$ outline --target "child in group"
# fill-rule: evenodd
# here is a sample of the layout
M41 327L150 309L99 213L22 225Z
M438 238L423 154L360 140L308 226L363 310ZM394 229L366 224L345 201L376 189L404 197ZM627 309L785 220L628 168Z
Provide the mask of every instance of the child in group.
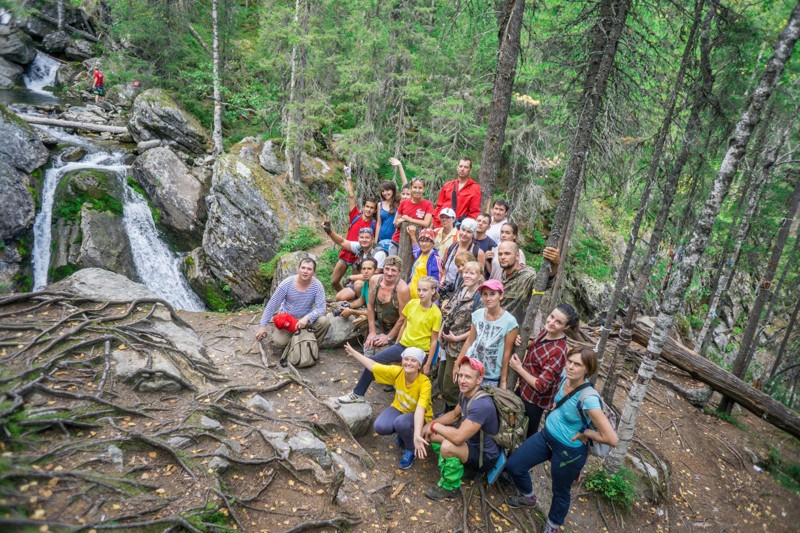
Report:
M486 373L483 381L484 385L506 388L509 359L514 346L514 342L518 335L518 323L512 314L502 309L501 304L504 291L503 284L496 280L488 280L478 287L484 307L473 312L470 332L459 355L479 360L485 365ZM453 379L456 379L457 368L454 368Z
M432 277L438 282L441 268L440 259L436 250L433 246L435 234L433 229L425 228L420 231L419 240L416 236L416 228L408 225L407 230L412 243L412 253L415 260L412 267L409 285L411 299L418 298L417 288L417 284L419 280L427 276Z
M469 335L471 328L473 312L482 306L480 291L476 290L483 281L481 265L473 258L459 268L463 281L462 285L456 291L453 297L444 302L442 307L443 317L442 329L439 335L440 349L439 358L440 364L438 376L439 389L445 404L445 412L452 410L458 402L459 391L457 382L453 377L456 373L454 369L457 357ZM471 255L467 252L463 252L464 256Z
M357 242L360 230L364 228L371 228L374 234L376 227L376 213L378 202L374 199L369 198L364 201L362 210L358 210L349 166L345 166L344 170L346 178L345 184L348 195L348 200L350 208L349 216L350 224L344 240ZM331 274L331 285L336 292L342 290L341 280L349 267L358 261L358 256L349 251L342 249L339 254L339 258Z
M410 183L407 183L402 186L400 193L400 202L411 198L411 187Z
M597 371L598 363L596 353L590 348L575 348L569 352L564 373L555 397L556 405L547 416L544 429L525 440L510 457L505 467L518 491L517 495L507 497L504 502L511 508L534 508L537 502L529 471L535 466L549 460L552 491L552 499L543 533L558 533L568 514L571 501L571 487L579 475L587 459L587 439L614 447L618 444L617 434L603 411L600 396L596 391L586 396L582 389L591 389L591 383L586 380ZM587 429L584 419L590 419L595 429ZM585 395L584 400L580 401L581 395Z
M403 453L398 466L401 469L410 469L416 456L423 459L427 455L426 442L422 437L422 429L426 422L430 422L433 417L430 379L420 372L426 356L425 350L415 347L403 349L401 366L378 363L356 351L349 344L345 344L345 351L365 367L366 371L372 372L377 382L395 386L395 395L392 404L377 417L374 423L374 431L380 435L396 434Z
M403 351L407 348L413 346L424 350L428 355L423 366L423 374L430 374L431 366L435 353L442 317L439 307L433 303L436 296L437 281L430 277L424 277L418 281L417 289L419 298L410 300L403 308L402 313L404 322L399 333L399 342L377 353L372 357L373 361L384 364L389 364L401 360ZM338 398L338 403L361 403L365 401L365 394L374 378L372 372L365 369L352 392Z
M520 361L516 354L512 355L508 365L521 377L518 383L517 393L523 401L529 421L527 436L531 436L537 432L544 411L551 408L558 386L560 376L566 362L567 344L566 333L579 324L579 318L575 309L570 304L560 304L552 310L546 319L544 327L528 348L524 361Z
M396 229L392 238L394 250L399 249L400 233L400 228L403 222L407 222L425 228L430 227L432 222L434 210L432 202L423 198L425 187L424 180L417 178L411 179L411 197L406 200L402 200L395 217L394 224Z

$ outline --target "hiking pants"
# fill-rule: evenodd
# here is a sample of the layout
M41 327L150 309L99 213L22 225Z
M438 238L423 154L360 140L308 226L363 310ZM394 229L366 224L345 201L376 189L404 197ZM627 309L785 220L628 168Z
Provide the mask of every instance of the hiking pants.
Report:
M396 433L402 439L405 450L414 450L414 443L413 439L414 433L414 412L408 413L402 413L394 407L390 406L377 417L374 423L374 431L380 435L390 435Z

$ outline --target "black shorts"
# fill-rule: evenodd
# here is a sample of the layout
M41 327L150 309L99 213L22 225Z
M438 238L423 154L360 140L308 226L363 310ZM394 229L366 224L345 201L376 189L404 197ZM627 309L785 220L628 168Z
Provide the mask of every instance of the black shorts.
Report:
M464 465L465 469L469 469L481 473L490 471L494 466L498 457L488 458L484 453L483 464L480 468L479 466L479 461L480 451L479 446L469 443L468 444L468 457L467 461Z

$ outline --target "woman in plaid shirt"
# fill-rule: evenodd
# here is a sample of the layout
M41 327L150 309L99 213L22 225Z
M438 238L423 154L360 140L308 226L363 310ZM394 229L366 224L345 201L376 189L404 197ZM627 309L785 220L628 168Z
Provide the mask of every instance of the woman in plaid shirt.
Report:
M516 354L512 354L509 365L520 377L517 393L523 401L529 421L527 437L537 433L543 413L552 406L558 387L561 373L566 363L567 344L566 332L579 324L579 318L575 309L570 304L559 304L547 317L544 328L528 348L524 361L520 361Z

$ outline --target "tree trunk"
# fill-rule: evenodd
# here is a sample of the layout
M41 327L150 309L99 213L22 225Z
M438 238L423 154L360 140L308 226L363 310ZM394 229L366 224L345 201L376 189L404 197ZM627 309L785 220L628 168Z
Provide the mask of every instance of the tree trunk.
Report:
M608 80L612 70L620 37L624 28L630 6L630 0L605 0L600 8L602 16L594 35L593 50L584 85L578 121L571 145L570 154L563 179L561 194L554 219L547 241L547 246L555 247L559 245L560 236L567 223L578 188L581 175L590 149L592 136L602 99L605 94ZM536 279L534 291L530 299L520 331L523 342L516 350L517 355L523 358L525 350L551 269L550 261L543 260Z
M795 263L800 257L800 235L796 236L794 245L789 255L781 275L770 300L768 303L769 307L764 318L763 324L767 324L774 311L788 273L789 272L793 271Z
M63 120L59 119L54 119L31 115L23 114L17 114L18 117L26 122L33 124L49 125L54 126L77 129L96 132L106 132L122 134L128 132L127 127L117 126L112 126L90 123Z
M525 4L525 0L506 0L509 15L499 33L499 40L496 69L492 99L490 106L479 177L482 194L482 205L493 198L496 178L499 171L506 126L516 71L516 67L520 46L520 38Z
M737 125L712 188L697 222L683 259L678 266L665 295L645 354L623 410L618 429L619 444L606 459L606 467L611 472L616 472L621 467L633 437L636 421L650 381L654 374L669 331L673 324L675 314L680 308L695 269L707 245L713 225L754 130L773 91L800 34L800 2L795 7L787 24L777 42L774 53L767 65L756 89L750 97L748 104Z
M669 362L720 393L733 397L744 408L778 428L796 437L800 437L800 416L790 409L767 394L749 385L681 344L672 338L667 338L663 346L662 356ZM653 332L641 323L636 323L633 333L633 340L642 345L649 345L652 340ZM610 468L609 463L611 456L606 461L606 469Z
M646 184L640 200L640 204L632 224L623 260L618 270L614 291L610 300L606 317L601 332L601 336L596 349L598 359L601 363L610 332L615 320L617 307L623 292L627 286L628 276L642 222L647 211L653 186L656 181L656 175L660 166L665 144L672 126L673 118L678 97L683 89L683 83L685 75L694 54L695 40L701 24L703 8L706 0L696 0L695 11L691 29L688 37L679 69L672 89L668 98L665 110L665 115L657 136L649 168L645 180Z
M304 114L303 107L305 92L305 70L307 54L306 38L308 33L308 21L310 9L310 0L296 0L296 8L294 21L298 29L300 42L293 45L291 59L290 91L286 125L286 158L289 163L290 179L296 182L300 182L301 170L301 159L305 135L304 128Z
M732 373L739 378L743 378L751 360L750 353L757 341L756 334L763 310L770 292L771 284L775 276L779 262L788 238L790 230L800 202L800 172L797 172L795 187L790 200L786 218L782 221L766 271L760 284L756 299L749 313L748 320L732 369ZM734 401L729 397L724 397L720 405L720 411L730 413L733 407Z
M776 358L769 375L768 382L772 382L777 376L795 325L799 314L800 314L800 298L798 298L786 329L786 331L776 356Z
M223 151L222 120L222 104L220 90L220 68L219 45L218 20L218 0L212 0L212 20L213 40L212 44L213 52L213 96L214 100L213 131L212 135L213 141L213 156L219 156Z

